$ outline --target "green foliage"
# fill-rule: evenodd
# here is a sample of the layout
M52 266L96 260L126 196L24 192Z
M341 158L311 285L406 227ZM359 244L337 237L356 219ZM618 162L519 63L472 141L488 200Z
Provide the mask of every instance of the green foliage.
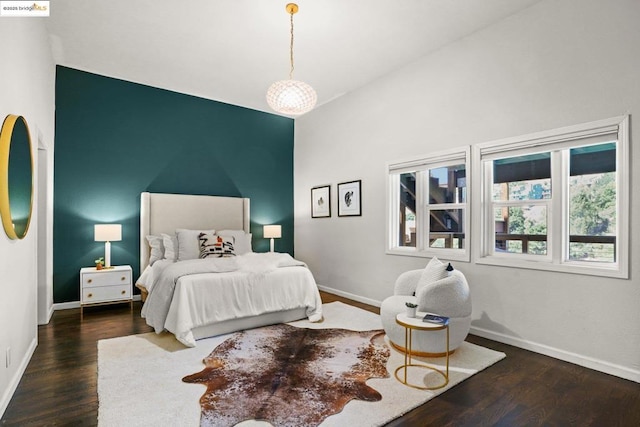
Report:
M616 185L614 172L575 177L572 178L570 192L571 196L570 219L570 234L579 235L607 235L614 234L616 222Z
M572 177L570 184L570 235L577 235L600 236L607 235L615 235L617 223L616 212L616 200L617 194L616 189L615 172L604 173ZM615 245L600 243L581 243L573 242L569 249L571 259L577 259L610 262L615 262Z
M537 235L546 235L547 229L546 209L539 207L533 207L529 209L525 209L520 207L509 207L509 225L508 232L512 234ZM531 254L542 255L546 254L547 250L546 246L546 242L538 242L532 241L528 243L527 253ZM509 252L522 253L523 249L521 241L511 241L507 244Z

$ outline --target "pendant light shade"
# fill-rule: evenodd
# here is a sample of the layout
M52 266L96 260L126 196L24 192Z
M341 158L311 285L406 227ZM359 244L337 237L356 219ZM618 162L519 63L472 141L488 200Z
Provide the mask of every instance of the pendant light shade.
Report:
M267 101L270 107L276 111L284 114L293 115L303 114L313 109L317 101L317 95L314 89L309 85L301 81L288 79L275 82L269 88L267 94Z
M314 89L306 83L293 79L294 64L293 49L294 36L293 25L293 16L298 10L298 6L293 3L286 4L286 10L290 15L290 71L288 80L281 80L274 83L269 87L266 97L268 103L271 108L280 113L288 115L298 115L303 114L313 109L317 102L317 95Z

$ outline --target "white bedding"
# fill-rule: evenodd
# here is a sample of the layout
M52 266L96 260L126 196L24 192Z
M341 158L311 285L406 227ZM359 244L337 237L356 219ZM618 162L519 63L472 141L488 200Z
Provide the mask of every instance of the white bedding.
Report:
M174 334L178 340L187 346L194 347L195 341L192 330L212 323L282 311L304 308L308 319L313 322L322 320L322 304L315 280L305 264L284 253L249 253L244 255L228 258L211 258L176 262L158 261L146 269L138 281L146 287L149 293L141 314L158 334L166 329Z

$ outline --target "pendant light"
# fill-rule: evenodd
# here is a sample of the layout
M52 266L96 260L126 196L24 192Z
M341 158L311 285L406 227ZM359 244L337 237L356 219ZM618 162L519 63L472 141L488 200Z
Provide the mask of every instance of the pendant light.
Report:
M288 115L298 115L303 114L313 109L317 101L317 95L314 89L306 83L297 80L293 80L294 62L293 49L294 36L293 23L293 15L298 12L298 5L293 3L286 4L286 10L290 15L290 68L289 79L275 82L269 88L266 96L269 106L277 112Z

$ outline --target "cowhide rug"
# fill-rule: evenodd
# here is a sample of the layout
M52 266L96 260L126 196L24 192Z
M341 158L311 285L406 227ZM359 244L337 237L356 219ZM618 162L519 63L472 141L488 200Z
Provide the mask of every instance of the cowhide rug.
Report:
M236 333L219 345L203 361L206 367L200 372L183 378L184 382L206 384L207 390L201 398L201 426L232 426L243 421L252 419L266 421L276 426L316 426L329 416L340 412L351 399L370 401L381 401L381 394L364 383L370 378L385 378L389 376L386 366L390 351L383 341L384 331L380 330L359 332L342 329L306 329L282 324Z

